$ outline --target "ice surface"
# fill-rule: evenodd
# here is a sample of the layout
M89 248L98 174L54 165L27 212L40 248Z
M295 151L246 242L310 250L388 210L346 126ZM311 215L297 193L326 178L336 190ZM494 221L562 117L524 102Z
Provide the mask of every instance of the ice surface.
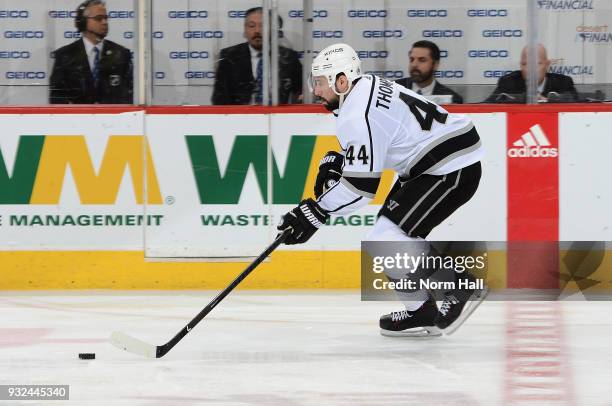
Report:
M119 330L156 345L165 343L208 303L217 292L129 292L4 292L0 294L0 384L70 384L70 404L75 405L308 405L439 405L564 404L609 405L612 322L610 302L519 303L524 312L513 316L516 303L486 301L452 337L413 339L382 337L378 331L378 316L401 307L392 302L361 302L357 291L234 291L163 359L149 359L121 351L109 343L110 332ZM554 334L516 337L510 331L514 321L555 312L553 320L559 327ZM541 354L524 353L517 359L517 345L530 345L556 354L557 360L539 360L555 375L523 370ZM96 360L78 360L79 352L96 352ZM562 384L551 389L551 381Z

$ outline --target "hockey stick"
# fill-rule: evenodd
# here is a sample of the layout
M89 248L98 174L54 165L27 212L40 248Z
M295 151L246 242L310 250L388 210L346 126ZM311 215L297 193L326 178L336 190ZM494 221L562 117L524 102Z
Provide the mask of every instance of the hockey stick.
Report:
M237 277L185 326L171 339L166 343L160 346L150 344L121 332L114 331L111 335L110 340L113 345L123 350L151 358L161 358L166 354L181 340L204 318L243 280L269 255L279 246L283 243L290 233L291 229L287 229L282 232L268 248L262 253Z

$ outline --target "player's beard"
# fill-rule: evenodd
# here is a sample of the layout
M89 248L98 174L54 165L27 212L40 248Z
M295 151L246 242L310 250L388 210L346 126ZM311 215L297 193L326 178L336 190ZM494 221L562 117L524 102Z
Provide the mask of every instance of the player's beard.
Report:
M434 73L433 69L427 72L422 72L416 69L410 71L410 77L412 81L418 84L418 83L422 83L427 81L431 79Z
M332 112L338 109L339 109L339 98L337 97L330 101L327 101L323 99L321 99L323 102L324 107L329 111Z

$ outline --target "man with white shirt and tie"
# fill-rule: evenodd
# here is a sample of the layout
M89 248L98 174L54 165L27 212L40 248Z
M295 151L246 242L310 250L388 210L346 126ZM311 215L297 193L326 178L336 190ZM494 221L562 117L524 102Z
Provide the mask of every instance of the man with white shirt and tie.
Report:
M78 6L76 11L75 24L78 31L82 33L82 38L54 51L54 64L50 79L50 104L133 104L133 68L131 52L126 48L105 38L109 30L106 6L104 0L87 0Z
M439 66L440 60L440 49L436 44L430 41L422 40L414 43L409 53L409 69L410 77L395 81L405 87L425 96L436 95L452 95L452 103L457 104L463 103L463 98L454 91L438 82L435 78L435 73Z
M212 103L216 105L261 105L263 100L263 79L262 58L263 44L262 7L254 7L245 12L244 35L246 42L221 49L216 69ZM300 102L302 90L302 68L297 52L284 46L278 46L279 104L290 104ZM279 16L279 37L282 37L282 20Z

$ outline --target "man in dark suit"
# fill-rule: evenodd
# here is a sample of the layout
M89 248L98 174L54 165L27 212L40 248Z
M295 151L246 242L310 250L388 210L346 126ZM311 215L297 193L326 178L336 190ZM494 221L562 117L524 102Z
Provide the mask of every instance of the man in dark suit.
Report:
M458 94L449 88L439 83L434 77L435 73L439 66L440 58L440 51L438 46L430 41L422 40L414 43L409 53L409 69L410 77L397 80L396 83L403 85L405 87L425 96L432 95L452 95L452 103L459 104L463 103L463 98Z
M216 105L230 104L235 105L262 104L263 92L262 86L263 82L262 55L263 46L262 35L262 7L254 7L245 12L244 35L248 42L222 49L216 71L212 103ZM298 103L302 92L302 66L295 51L285 47L279 46L278 66L279 82L279 104ZM280 17L278 23L282 23Z
M550 65L550 61L547 57L547 52L543 45L539 44L537 49L538 59L537 71L538 75L538 102L574 102L578 101L578 96L572 78L565 75L547 72ZM514 71L500 78L494 91L484 102L488 103L526 103L526 95L527 59L528 48L524 47L521 53L520 70Z
M108 17L104 0L87 0L76 9L75 27L82 33L82 38L72 43L54 51L54 64L50 79L50 104L91 104L95 103L112 104L133 104L133 68L131 54L129 50L105 38L108 33Z

